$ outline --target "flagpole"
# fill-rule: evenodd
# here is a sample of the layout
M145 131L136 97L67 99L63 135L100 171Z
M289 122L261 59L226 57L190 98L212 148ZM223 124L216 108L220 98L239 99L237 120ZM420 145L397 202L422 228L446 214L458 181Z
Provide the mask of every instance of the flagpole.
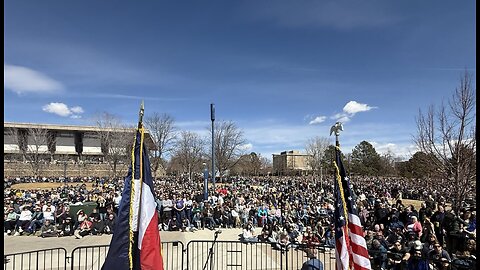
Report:
M138 214L137 219L137 231L141 230L140 229L141 212L142 206L142 200L143 178L143 168L144 164L143 159L143 149L144 132L143 127L144 105L144 101L142 100L139 111L139 118L137 130L140 134L139 160L139 190L134 192L139 192ZM132 181L134 181L135 171L135 167L133 167L132 170ZM132 189L136 186L132 183ZM135 151L135 144L134 147L133 151Z

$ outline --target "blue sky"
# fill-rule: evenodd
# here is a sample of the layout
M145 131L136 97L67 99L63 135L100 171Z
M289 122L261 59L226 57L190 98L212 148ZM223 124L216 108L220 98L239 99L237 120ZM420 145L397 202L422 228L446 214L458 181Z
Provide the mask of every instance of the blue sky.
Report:
M316 136L329 137L329 128L340 118L344 123L344 131L341 135L342 150L347 153L363 140L370 141L381 154L390 149L396 156L408 158L415 150L411 136L416 133L415 118L419 109L442 101L450 97L465 69L476 73L476 26L475 1L181 1L23 1L5 0L4 5L4 120L18 122L93 125L92 118L102 110L114 114L127 123L136 122L140 101L145 99L145 113L155 112L172 114L180 129L206 134L210 124L209 103L215 103L217 120L233 121L243 130L247 141L246 150L258 152L267 157L285 150L303 150L307 140Z

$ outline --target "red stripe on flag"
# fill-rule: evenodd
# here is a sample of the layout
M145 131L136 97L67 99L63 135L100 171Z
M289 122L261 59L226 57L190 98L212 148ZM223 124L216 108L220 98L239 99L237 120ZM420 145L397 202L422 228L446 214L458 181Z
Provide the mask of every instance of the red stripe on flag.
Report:
M161 248L159 232L158 231L158 215L156 211L155 212L145 232L142 242L142 247L140 251L140 262L142 270L163 270L163 260L160 248Z
M352 249L353 253L361 256L367 258L369 258L368 250L364 247L352 241L351 244Z
M348 226L350 230L350 232L363 237L363 230L361 226L359 226L356 224L352 222L349 222Z

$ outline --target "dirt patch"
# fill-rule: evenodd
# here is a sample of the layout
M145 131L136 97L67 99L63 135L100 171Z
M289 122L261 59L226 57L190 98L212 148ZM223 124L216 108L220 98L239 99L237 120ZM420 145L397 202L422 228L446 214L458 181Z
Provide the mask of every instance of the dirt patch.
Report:
M34 183L25 183L13 184L10 189L24 189L22 190L31 189L48 189L57 188L65 185L65 183L61 183L41 182L38 182ZM67 183L68 186L76 186L81 185L84 183ZM93 183L85 183L87 189L92 189L93 185Z

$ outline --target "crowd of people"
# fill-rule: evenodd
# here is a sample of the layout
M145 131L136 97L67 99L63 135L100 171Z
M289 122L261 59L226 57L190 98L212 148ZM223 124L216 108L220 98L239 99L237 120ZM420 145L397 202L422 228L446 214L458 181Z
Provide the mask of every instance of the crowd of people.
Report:
M222 228L242 228L241 240L247 242L266 242L279 249L291 247L318 245L335 248L335 234L333 216L334 205L333 181L320 181L309 176L285 176L281 177L232 178L216 184L215 190L211 187L208 195L203 193L203 180L168 177L155 180L154 184L159 222L159 230L191 232L198 230ZM360 220L364 229L365 238L373 266L377 269L403 269L408 265L425 263L424 259L429 258L439 262L436 266L440 269L447 267L452 260L470 262L475 254L476 246L476 218L475 197L457 212L450 209L449 187L441 182L429 185L408 179L351 177L351 181L356 198ZM28 182L28 179L5 179L5 201L4 234L9 235L37 235L43 237L73 236L80 238L89 235L113 234L117 208L121 199L123 179L105 179L96 177L68 179L64 181L57 179L45 179L41 181L65 182L62 187L46 190L20 190L11 188L13 183ZM88 202L96 203L94 210L87 215L83 209L71 214L70 209ZM404 205L404 198L423 201L418 209L413 205ZM73 186L72 182L90 182L94 186L88 190L85 184Z

